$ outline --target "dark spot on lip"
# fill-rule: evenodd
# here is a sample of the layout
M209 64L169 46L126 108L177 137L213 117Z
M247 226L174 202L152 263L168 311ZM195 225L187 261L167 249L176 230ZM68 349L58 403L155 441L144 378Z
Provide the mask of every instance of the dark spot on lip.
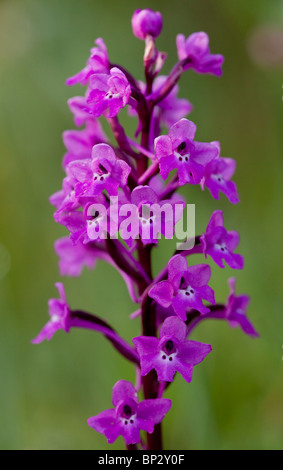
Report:
M99 211L95 211L95 213L93 214L88 214L88 220L94 220L98 218L100 214Z
M187 284L185 279L186 278L182 277L181 276L180 285L181 290L182 288L186 288Z
M128 418L133 414L132 411L131 407L130 406L126 404L125 406L124 404L123 410L123 414Z
M104 166L100 163L99 164L99 168L103 173L107 173L107 171Z
M186 142L182 142L177 148L177 152L180 154L183 154L186 149Z
M172 352L174 348L174 344L172 340L169 340L165 343L165 347L168 353Z

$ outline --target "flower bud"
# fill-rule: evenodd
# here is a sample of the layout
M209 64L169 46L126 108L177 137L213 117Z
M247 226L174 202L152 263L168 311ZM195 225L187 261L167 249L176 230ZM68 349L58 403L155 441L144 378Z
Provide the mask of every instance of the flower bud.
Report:
M141 10L140 9L135 11L132 17L132 27L134 35L140 39L143 40L149 35L155 38L161 33L162 28L163 24L162 17L161 13L152 11L151 9L147 9Z

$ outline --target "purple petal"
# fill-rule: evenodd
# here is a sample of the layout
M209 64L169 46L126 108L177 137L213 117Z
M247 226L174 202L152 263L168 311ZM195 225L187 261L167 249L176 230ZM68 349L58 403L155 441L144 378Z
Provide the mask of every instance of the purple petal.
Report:
M171 399L159 398L161 399L149 399L141 401L138 406L138 417L147 420L153 420L155 425L162 421L164 417L170 409L172 405Z
M209 143L204 143L194 141L195 148L195 152L193 156L194 160L198 163L202 165L205 165L215 158L216 158L218 154L218 150L216 146Z
M187 319L187 311L188 305L184 298L182 294L177 294L172 301L172 305L176 314L181 320L186 321Z
M116 416L115 409L109 409L103 411L97 415L88 419L88 423L90 427L94 428L97 431L104 434L105 430L106 429L110 426L112 426L117 423L116 422Z
M141 371L141 375L143 376L145 376L153 369L159 370L158 369L156 366L157 363L158 365L159 357L159 352L155 354L149 353L151 354L148 354L142 355L140 359Z
M90 248L86 245L81 244L73 245L72 241L67 237L63 237L65 238L60 239L55 242L55 251L59 257L59 267L61 275L74 276L76 277L80 275L84 266L86 266L90 269L93 269L98 258L99 250L94 249Z
M154 337L144 336L138 336L140 337L136 337L132 340L140 356L148 354L156 354L158 351L158 347L159 343L158 339Z
M251 337L259 337L259 333L257 332L252 324L248 318L244 315L235 313L233 316L233 320L228 322L233 326L239 326L242 328L243 332L250 336Z
M59 322L49 321L43 328L38 335L38 336L31 341L32 344L38 344L45 340L49 341L53 336L59 329L63 329L61 322Z
M197 290L199 296L203 299L214 305L215 303L215 297L213 289L210 286L206 285L205 286L199 287Z
M175 363L175 367L176 371L180 373L186 382L189 383L192 381L193 367L192 365L189 365L180 360L178 359L180 358L176 358Z
M172 155L173 153L172 141L171 141L170 137L163 135L158 137L157 137L154 142L154 148L155 154L159 162L162 158Z
M189 364L194 365L198 364L204 360L204 359L212 350L211 346L208 344L190 340L186 340L188 341L183 342L181 346L180 352L180 356L185 363Z
M238 232L234 231L229 231L226 236L225 239L225 240L227 247L230 251L234 251L238 245L240 240L240 238Z
M88 423L90 427L103 434L106 436L108 443L113 443L117 438L117 437L123 433L123 428L121 424L115 417L115 410L110 409L102 412L96 416L88 419Z
M80 160L82 161L77 160L79 161L75 161L71 162L68 166L68 171L69 169L70 173L74 178L81 183L84 183L90 181L88 180L92 178L92 173L90 167L90 160Z
M168 177L170 172L174 170L176 167L176 165L174 157L171 155L160 158L159 164L161 178L162 177L165 181Z
M172 302L174 291L173 287L171 283L166 281L161 281L152 287L148 293L149 297L153 298L157 303L166 308L170 306Z
M201 287L205 285L209 282L211 275L211 269L209 265L203 264L198 264L200 265L190 266L188 269L188 273L190 274L189 278L190 280L189 281L191 285L197 287Z
M154 429L154 421L150 419L146 419L136 418L136 423L138 428L147 432L150 434L153 433Z
M243 269L244 265L244 259L242 255L238 254L230 253L226 253L224 257L223 255L223 258L229 266L233 269Z

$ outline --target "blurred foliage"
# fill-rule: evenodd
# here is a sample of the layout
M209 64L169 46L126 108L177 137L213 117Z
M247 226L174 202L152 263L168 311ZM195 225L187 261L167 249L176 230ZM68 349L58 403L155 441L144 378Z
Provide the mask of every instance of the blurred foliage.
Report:
M212 286L219 301L224 301L228 293L227 278L236 274L238 281L237 292L251 294L249 315L262 337L253 341L238 330L230 330L226 324L209 322L200 326L193 338L212 344L213 352L202 365L195 368L193 381L189 386L179 376L165 394L173 400L173 406L164 423L165 446L169 449L281 449L283 440L283 384L282 239L282 66L259 67L248 52L248 42L255 29L266 26L283 29L283 5L281 0L201 0L150 1L32 0L8 0L0 2L0 129L1 151L0 187L1 207L0 236L0 305L1 317L0 340L0 448L8 449L108 449L106 440L86 425L87 418L110 406L112 385L119 379L135 380L134 368L115 353L102 337L92 332L74 331L67 335L60 331L50 343L34 346L29 343L47 320L47 300L57 294L53 284L60 279L53 247L55 239L65 234L65 230L54 223L48 197L60 188L62 179L61 158L64 152L61 133L74 125L65 100L81 92L81 88L69 89L64 83L66 78L82 69L94 40L101 36L106 40L111 60L128 67L138 78L143 79L142 59L143 43L132 36L130 22L134 9L147 7L162 11L164 19L163 32L156 45L169 53L163 73L168 73L176 60L175 36L203 30L210 34L212 51L224 53L226 59L222 78L187 73L180 82L181 94L193 102L195 109L190 117L198 124L197 139L206 141L220 140L223 155L237 158L236 180L242 203L232 207L222 196L220 201L214 201L206 190L203 194L199 188L186 188L187 202L196 203L197 233L204 231L213 209L223 209L227 228L239 230L241 237L240 251L246 258L246 267L242 273L213 266ZM111 267L99 262L94 272L85 271L80 279L63 279L71 307L89 310L108 319L128 341L139 332L139 320L131 321L127 317L135 309L119 276ZM164 241L154 255L155 272L167 262L172 245ZM135 124L124 116L125 125L133 132ZM112 448L123 448L122 440L118 439Z

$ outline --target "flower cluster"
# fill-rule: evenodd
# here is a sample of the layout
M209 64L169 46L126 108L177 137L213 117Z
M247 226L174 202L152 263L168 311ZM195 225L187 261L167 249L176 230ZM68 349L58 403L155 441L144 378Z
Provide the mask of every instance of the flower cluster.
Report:
M178 372L188 384L192 381L193 367L201 363L212 350L211 345L191 340L190 336L195 327L206 319L223 319L231 327L239 327L252 338L258 335L245 313L250 299L245 295L235 296L235 278L229 280L230 294L225 304L216 303L214 291L210 285L211 269L209 264L193 264L191 256L195 253L203 254L205 259L209 256L222 269L226 264L233 269L241 270L244 265L243 257L235 251L239 242L239 233L225 228L222 210L214 211L203 234L195 237L194 248L173 254L164 268L155 278L151 273L151 251L157 248L159 237L173 238L175 226L182 216L186 201L176 193L181 186L199 185L203 191L206 187L216 201L222 192L233 205L240 201L235 183L231 181L236 165L234 159L222 157L219 141L201 142L195 139L198 127L187 117L193 108L189 101L179 97L178 80L184 72L191 70L198 73L221 76L224 57L210 52L208 35L203 32L194 33L187 38L181 34L177 36L177 50L178 62L167 76L159 74L166 59L166 54L158 50L155 42L162 29L162 15L149 9L135 11L132 20L133 35L145 42L144 65L146 83L137 80L126 68L110 62L104 39L97 39L84 68L66 81L68 86L79 84L86 87L84 95L71 98L68 103L78 129L64 132L63 137L66 150L63 161L65 174L61 190L51 196L50 201L55 208L54 219L68 230L68 236L56 241L55 246L61 275L79 276L85 266L92 270L99 258L115 267L124 279L131 299L139 306L131 318L141 317L142 332L128 344L105 320L84 311L71 309L67 302L63 284L56 284L61 298L49 300L50 319L32 343L50 340L57 330L68 332L73 328L91 329L104 335L121 355L134 364L138 375L136 388L129 381L121 380L113 386L113 408L101 412L87 421L90 426L106 436L108 442L113 443L119 435L124 438L128 448L137 449L139 445L149 450L162 448L160 424L171 407L171 400L162 396ZM137 120L135 139L129 137L118 119L119 111L127 106L131 118ZM111 144L101 125L102 119L114 137L116 144ZM140 431L146 431L147 441L141 440ZM138 393L142 393L144 398L139 402ZM159 212L152 209L159 206Z

